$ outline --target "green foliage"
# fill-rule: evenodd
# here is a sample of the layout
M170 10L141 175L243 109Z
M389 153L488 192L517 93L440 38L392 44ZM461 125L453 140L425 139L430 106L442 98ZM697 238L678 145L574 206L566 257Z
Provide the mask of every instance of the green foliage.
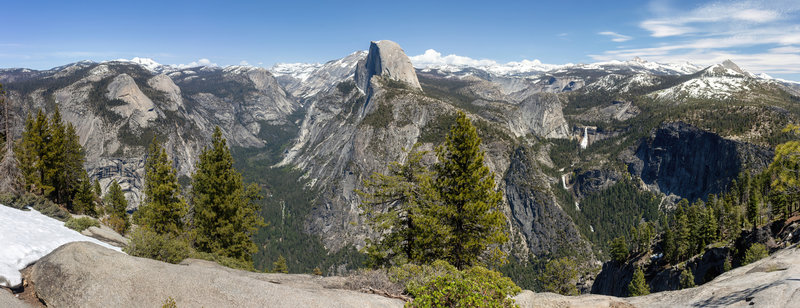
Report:
M272 272L275 273L288 273L288 267L286 263L286 260L281 254L276 261L273 264Z
M505 221L501 208L502 192L495 190L494 175L484 164L484 153L479 147L482 140L478 137L475 127L462 111L446 139L445 144L436 149L439 162L435 165L436 177L434 184L441 201L441 208L435 210L438 216L443 218L445 224L453 234L448 238L446 259L458 268L463 268L478 263L478 258L490 246L505 243L508 236L503 232ZM492 258L504 259L503 253L495 247Z
M87 217L81 217L79 218L70 218L65 222L65 226L76 231L81 232L86 229L93 226L96 227L101 227L98 221L94 219Z
M167 156L165 149L154 138L147 152L145 167L144 192L144 202L134 215L134 220L140 227L150 229L159 234L180 234L184 228L183 219L188 211L188 206L180 195L180 186L178 185L176 172Z
M23 193L22 195L6 194L0 194L0 204L4 204L4 205L19 209L24 209L30 207L44 215L63 221L67 220L72 217L67 211L45 197L31 193Z
M86 176L83 167L84 155L74 128L71 123L63 124L59 110L56 106L52 117L48 119L42 110L38 110L35 119L29 114L27 118L21 140L15 150L25 182L26 190L43 195L54 202L67 205L68 209L73 210L72 203L75 194L82 177Z
M194 216L194 227L197 235L196 242L196 247L199 251L217 254L245 261L251 261L253 253L258 250L252 238L258 227L264 224L258 213L259 208L255 201L261 198L258 186L252 184L245 189L242 180L242 176L233 167L233 158L219 127L216 127L212 139L212 146L204 150L200 155L195 172L192 177L192 191L191 196L195 211Z
M613 260L617 262L622 263L626 261L629 255L629 250L626 241L624 237L616 237L610 244L610 253Z
M108 225L121 234L125 234L129 227L129 222L127 216L126 209L128 205L127 201L118 182L113 180L104 198L105 212L109 215L111 224Z
M438 263L433 266L445 269L437 275L432 275L420 283L406 283L408 293L415 299L405 306L410 307L516 307L515 303L510 297L522 291L511 280L498 272L489 270L479 266L471 267L463 271L459 271L452 267L447 268Z
M645 280L644 274L641 268L637 268L634 273L631 281L628 286L628 292L631 297L637 296L646 295L650 293L649 287Z
M775 149L775 154L774 159L768 168L767 172L772 175L773 179L769 185L772 190L771 199L773 206L773 214L787 218L793 213L797 211L799 205L796 200L800 199L800 163L800 141L796 140L792 140L778 145ZM796 137L800 130L800 126L794 125L788 125L783 132L792 133ZM748 218L753 209L748 208Z
M694 283L695 278L693 274L692 275L692 271L687 268L686 268L681 272L680 279L680 288L683 289L695 287L695 281Z
M177 305L175 300L170 296L164 301L161 308L177 308Z
M565 257L553 259L547 262L545 270L540 279L545 291L566 295L578 295L579 291L576 287L578 272L576 263L571 258Z
M365 251L370 257L370 266L377 267L410 262L415 263L428 263L445 253L444 247L449 231L438 219L432 210L436 208L438 197L432 186L432 174L421 162L426 152L417 150L416 144L403 164L394 162L389 165L389 175L376 173L364 182L364 191L357 191L362 198L361 208L368 223L372 229L383 236L375 240L368 239Z
M610 241L621 236L630 237L629 233L632 227L638 226L642 220L654 224L659 220L659 208L660 198L651 192L643 191L630 179L624 179L602 191L585 196L580 202L580 212L573 206L562 207L573 219L582 235L588 239L597 247L606 247ZM573 204L574 202L568 194L561 194L562 188L555 188L556 193L560 198L560 204ZM605 252L598 251L599 256L607 256Z
M768 256L768 251L765 245L758 243L753 243L745 252L745 256L742 262L742 265L746 265L755 262Z
M374 110L370 113L366 115L362 121L362 124L370 126L376 128L386 128L394 119L393 111L392 106L387 103L377 102L372 102L376 105Z
M262 193L264 198L256 201L261 210L261 215L267 225L259 228L253 240L259 249L253 256L255 267L261 270L270 268L273 262L281 255L285 257L292 273L307 273L317 266L328 271L343 264L350 269L362 266L367 258L350 245L334 253L326 250L319 236L307 233L305 227L306 219L316 204L315 198L319 192L309 187L307 179L302 178L303 172L289 166L279 167L270 167L280 160L276 157L262 155L264 149L254 149L236 148L234 152L236 169L242 170L244 181L258 183L263 189Z
M164 234L158 233L148 228L136 228L130 235L130 240L128 246L124 248L124 251L131 256L143 257L175 264L179 263L190 256L192 249L187 239L170 234Z
M81 178L74 196L72 201L73 207L73 211L78 214L84 214L92 216L97 218L97 212L95 203L96 201L96 196L93 190L91 180L84 174Z

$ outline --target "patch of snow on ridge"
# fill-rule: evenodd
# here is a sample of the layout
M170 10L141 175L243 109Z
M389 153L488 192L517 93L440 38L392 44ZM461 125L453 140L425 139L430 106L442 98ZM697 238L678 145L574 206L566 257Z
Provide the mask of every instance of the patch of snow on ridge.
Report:
M304 81L310 77L312 73L318 69L323 66L323 64L317 63L278 63L268 70L275 76L280 76L287 75L294 78Z
M21 282L21 275L19 271L43 257L64 244L72 242L85 241L92 242L117 251L121 251L121 249L87 236L82 235L76 231L65 227L63 222L46 216L35 210L24 211L2 205L0 205L0 286L13 287L18 286Z

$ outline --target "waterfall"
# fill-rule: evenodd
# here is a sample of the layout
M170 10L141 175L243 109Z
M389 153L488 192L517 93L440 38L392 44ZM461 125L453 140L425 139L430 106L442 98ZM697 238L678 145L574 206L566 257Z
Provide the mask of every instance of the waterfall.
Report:
M583 137L580 143L580 145L581 149L586 149L588 145L588 127L584 127L584 132Z

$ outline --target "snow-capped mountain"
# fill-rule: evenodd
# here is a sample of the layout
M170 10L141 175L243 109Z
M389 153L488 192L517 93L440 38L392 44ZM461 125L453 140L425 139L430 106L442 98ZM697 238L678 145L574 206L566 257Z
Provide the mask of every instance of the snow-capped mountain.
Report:
M329 88L345 79L353 76L358 62L366 57L368 53L367 51L357 51L345 57L322 64L292 63L280 63L273 66L269 70L283 87L295 97L306 98L315 95L320 91Z
M510 62L503 64L490 62L475 65L465 64L440 64L422 63L415 66L423 72L430 72L458 77L478 75L477 70L496 76L509 77L534 77L542 75L567 74L578 71L596 71L608 73L644 73L656 75L673 75L692 74L703 68L687 62L681 63L666 63L648 62L637 57L628 61L611 61L586 64L574 64L570 63L561 65L547 64L542 63L538 60L525 60L518 62Z

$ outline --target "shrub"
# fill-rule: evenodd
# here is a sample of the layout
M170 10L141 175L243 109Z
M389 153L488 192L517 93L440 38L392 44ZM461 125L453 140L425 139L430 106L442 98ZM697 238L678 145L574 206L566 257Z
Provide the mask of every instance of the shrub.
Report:
M768 252L766 246L760 243L753 243L745 252L745 256L743 262L742 260L742 265L746 265L757 261L768 256Z
M76 231L81 232L86 229L92 226L96 227L100 227L99 222L94 219L87 217L81 217L79 218L71 218L66 221L65 226Z
M6 194L0 195L0 204L4 204L4 205L19 209L23 209L30 207L46 216L57 219L61 221L66 221L71 216L68 211L62 208L53 202L44 197L31 193L25 193L21 195L16 195Z
M319 267L315 267L313 270L313 275L320 276L324 275L323 274L323 273Z
M116 216L107 216L103 218L102 217L101 222L114 230L118 233L124 235L127 230L129 226L128 222L124 218Z
M352 290L362 290L369 289L385 291L389 294L399 295L404 293L405 287L400 283L395 282L389 277L387 269L379 269L375 270L371 269L360 269L350 275L345 282L345 288Z
M461 271L453 271L441 276L435 277L420 285L412 284L407 290L415 299L406 306L410 307L512 307L516 306L514 302L510 297L522 291L509 278L503 277L501 273L477 266Z
M187 240L181 238L168 235L160 235L152 231L145 228L139 228L132 232L129 245L123 250L131 256L143 257L175 264L181 262L191 254L192 250Z
M566 295L577 295L580 293L576 285L578 273L577 266L574 260L567 257L563 257L558 259L553 259L547 262L544 273L539 278L543 286L545 291Z
M177 308L177 306L176 302L172 297L168 297L163 303L162 306L162 308Z
M695 283L694 281L695 279L691 271L687 268L681 272L680 279L680 285L681 289L690 288L695 287Z

